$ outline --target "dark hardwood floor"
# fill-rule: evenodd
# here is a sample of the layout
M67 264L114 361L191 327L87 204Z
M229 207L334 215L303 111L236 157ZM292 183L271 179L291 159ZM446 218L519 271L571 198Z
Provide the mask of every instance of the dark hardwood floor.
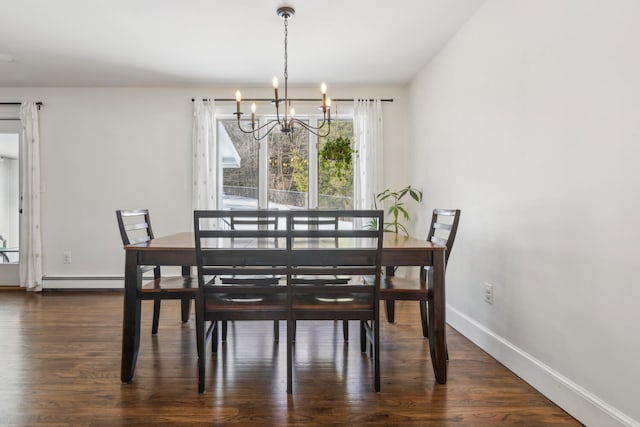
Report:
M421 336L416 303L397 302L395 324L381 323L381 358L382 392L373 392L372 364L359 350L358 322L351 322L349 343L343 342L341 322L299 322L295 347L294 394L286 394L286 325L281 321L281 342L273 343L273 322L235 322L229 326L229 339L216 358L209 354L206 394L197 394L197 363L194 322L181 324L179 301L163 301L158 336L151 336L152 302L143 302L143 330L135 377L131 384L120 384L120 362L122 294L115 292L46 292L42 294L28 294L21 291L0 291L0 425L101 426L166 424L171 425L495 425L581 425L574 419L451 328L447 332L450 359L447 385L436 385L428 354L428 341Z

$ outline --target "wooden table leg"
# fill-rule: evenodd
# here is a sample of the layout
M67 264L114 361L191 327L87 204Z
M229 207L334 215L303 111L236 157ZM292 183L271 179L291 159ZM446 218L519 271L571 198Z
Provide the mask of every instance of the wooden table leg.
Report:
M395 300L386 300L385 303L386 318L388 323L393 323L395 319ZM385 276L391 276L395 275L395 266L385 266ZM381 277L381 280L384 280L384 277Z
M430 353L436 381L441 384L447 383L446 336L445 333L446 326L445 311L446 311L445 294L445 268L444 251L434 251L433 262L433 280L428 280L429 292L431 298L428 304L428 329Z
M123 310L122 354L121 357L121 381L124 383L129 383L133 377L138 354L140 339L140 325L141 303L139 296L139 290L141 286L142 277L137 264L138 255L137 251L127 249L125 263L125 286Z
M191 298L185 298L181 300L182 322L186 323L189 321L191 308ZM182 266L181 272L182 276L191 276L191 266Z

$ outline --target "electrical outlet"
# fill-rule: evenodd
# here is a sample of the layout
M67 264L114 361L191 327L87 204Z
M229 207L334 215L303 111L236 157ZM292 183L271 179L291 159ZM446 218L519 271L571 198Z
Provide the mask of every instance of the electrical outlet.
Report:
M63 260L64 264L71 264L72 260L72 254L70 251L67 251L63 252Z
M494 287L492 284L486 283L484 285L484 301L488 304L493 304L494 300Z

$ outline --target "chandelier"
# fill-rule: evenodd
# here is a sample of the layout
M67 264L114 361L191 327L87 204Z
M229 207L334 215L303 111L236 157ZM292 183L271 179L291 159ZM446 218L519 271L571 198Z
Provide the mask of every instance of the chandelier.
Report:
M288 96L288 22L294 16L295 12L294 8L285 6L277 9L277 15L283 19L284 23L284 98L279 98L278 91L278 87L279 83L277 77L273 76L272 83L274 91L274 97L271 101L275 106L276 117L257 127L255 118L256 106L255 101L251 106L251 129L244 129L241 124L241 106L242 96L239 90L236 91L236 113L238 128L243 132L247 134L251 134L255 140L261 140L271 133L275 128L279 128L281 133L288 136L292 141L294 128L298 127L303 128L318 136L323 137L329 135L331 124L331 115L330 111L331 99L326 96L326 83L321 84L322 103L321 107L323 114L322 120L315 127L310 124L295 117L295 110L291 104L292 99ZM281 103L283 107L281 112L280 107Z

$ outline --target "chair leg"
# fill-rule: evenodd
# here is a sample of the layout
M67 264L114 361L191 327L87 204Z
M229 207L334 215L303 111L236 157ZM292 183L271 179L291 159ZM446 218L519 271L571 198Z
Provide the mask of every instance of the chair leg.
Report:
M278 320L274 320L274 341L277 342L279 341L279 322Z
M223 322L222 320L222 342L226 342L227 338L228 321L224 320Z
M293 363L292 359L293 355L293 342L295 335L295 319L288 319L287 322L287 393L292 394L292 375Z
M152 335L156 335L158 331L159 319L161 303L161 300L157 299L154 302L153 322L152 325Z
M423 300L421 300L420 302L419 300L420 310L421 323L422 325L423 337L428 338L428 325L427 306L427 302Z
M379 340L379 321L375 319L372 320L373 332L373 352L372 350L374 361L374 387L376 392L380 392L381 388L380 367L380 360L379 355L380 351Z
M219 336L218 333L218 326L220 322L216 321L213 328L211 335L212 347L212 353L217 353Z
M367 344L368 344L371 352L369 357L373 359L374 367L374 387L376 392L379 392L381 388L380 369L379 352L380 352L379 341L379 321L373 318L370 322L365 320L360 321L360 334L361 350L363 353L367 351Z
M394 322L395 306L395 300L386 300L385 303L387 322L392 323Z
M349 339L349 333L348 324L348 320L343 320L343 335L344 341L348 341Z
M182 322L185 323L189 321L191 308L191 298L185 298L181 300L182 320Z
M182 312L182 322L185 323L189 321L191 308L191 302L192 298L184 298L181 300L182 308L181 306ZM181 273L183 277L189 277L191 274L191 266L181 266Z
M205 390L205 383L204 383L206 363L206 355L204 350L206 339L205 334L206 334L205 330L204 311L201 303L196 302L196 335L197 343L198 365L198 392L202 394Z

